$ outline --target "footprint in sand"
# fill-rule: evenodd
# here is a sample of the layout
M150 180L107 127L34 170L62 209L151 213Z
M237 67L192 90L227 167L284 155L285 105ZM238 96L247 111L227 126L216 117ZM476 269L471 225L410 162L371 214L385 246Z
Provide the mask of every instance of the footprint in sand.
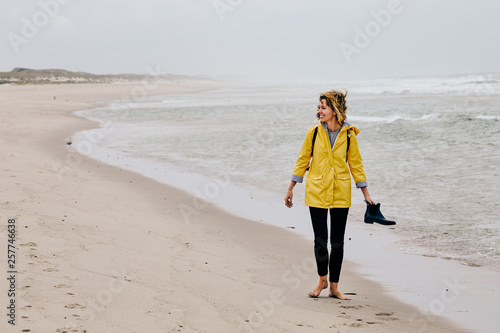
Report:
M68 327L58 328L56 331L56 332L61 333L78 332L79 332L79 330L74 328L72 325L71 327L66 328ZM85 330L84 332L86 332Z
M340 314L336 316L340 318L350 319L354 318L352 316L347 314L344 312L340 312Z
M359 309L364 307L360 305L358 306L354 306L344 305L339 306L342 308L349 309Z
M56 288L69 288L72 286L65 284L59 284L54 286Z
M86 306L76 303L71 304L65 305L65 308L69 308L72 309L77 308L81 309L86 308Z
M384 312L380 312L382 313L378 313L375 315L380 317L380 319L388 321L395 320L399 320L399 318L393 317L391 316L395 313L391 312L390 313Z
M42 271L49 272L58 272L59 270L55 268L47 268Z
M382 313L377 313L376 316L391 316L395 313L392 312L390 313L385 312L380 312Z
M29 243L19 244L21 246L33 246L31 247L37 246L37 243L33 242L27 242Z

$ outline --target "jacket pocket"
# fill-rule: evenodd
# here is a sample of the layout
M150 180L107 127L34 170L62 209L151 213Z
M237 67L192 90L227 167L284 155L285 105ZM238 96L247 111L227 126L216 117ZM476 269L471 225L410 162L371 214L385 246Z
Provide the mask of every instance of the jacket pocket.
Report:
M341 174L337 174L337 178L340 180L350 180L351 178L349 173L339 173Z
M322 179L323 177L323 175L309 175L308 177L309 179L317 181Z

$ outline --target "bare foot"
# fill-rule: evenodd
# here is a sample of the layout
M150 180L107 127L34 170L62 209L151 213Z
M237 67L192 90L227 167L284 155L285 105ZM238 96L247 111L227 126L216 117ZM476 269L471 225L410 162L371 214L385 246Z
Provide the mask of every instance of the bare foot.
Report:
M338 283L331 282L330 285L329 293L329 297L337 298L343 300L350 300L352 299L348 297L343 295L338 289Z
M321 280L320 278L320 281L317 286L314 290L308 293L309 296L315 298L319 296L322 290L327 288L328 286L328 282L325 280Z

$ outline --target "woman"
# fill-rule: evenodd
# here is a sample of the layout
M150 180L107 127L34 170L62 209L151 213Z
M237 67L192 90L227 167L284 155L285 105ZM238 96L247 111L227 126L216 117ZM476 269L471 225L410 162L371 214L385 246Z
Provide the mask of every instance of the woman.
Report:
M368 191L365 172L363 167L356 136L360 132L357 128L345 122L346 114L346 99L347 93L333 90L320 95L317 116L320 121L318 126L309 128L293 172L292 178L285 197L285 206L292 208L293 188L297 182L301 183L309 166L305 192L305 204L310 207L310 213L314 234L314 241L315 255L319 277L319 283L308 295L312 297L318 297L323 289L328 288L327 275L329 270L329 296L345 300L351 299L342 294L338 288L339 277L343 258L344 235L348 212L351 202L351 173L357 188L361 189L366 201L371 204L376 204L371 198ZM331 252L329 257L327 247L328 239L327 216L330 211L331 229L330 239L331 245Z

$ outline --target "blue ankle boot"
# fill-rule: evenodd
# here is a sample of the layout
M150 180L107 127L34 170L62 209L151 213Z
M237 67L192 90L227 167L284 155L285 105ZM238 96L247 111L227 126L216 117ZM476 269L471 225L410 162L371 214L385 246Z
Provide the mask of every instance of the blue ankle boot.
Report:
M367 207L364 218L364 222L367 223L378 223L384 225L395 225L396 223L395 221L387 220L383 215L380 210L380 203L375 204L377 205L372 205L368 203L367 202Z

